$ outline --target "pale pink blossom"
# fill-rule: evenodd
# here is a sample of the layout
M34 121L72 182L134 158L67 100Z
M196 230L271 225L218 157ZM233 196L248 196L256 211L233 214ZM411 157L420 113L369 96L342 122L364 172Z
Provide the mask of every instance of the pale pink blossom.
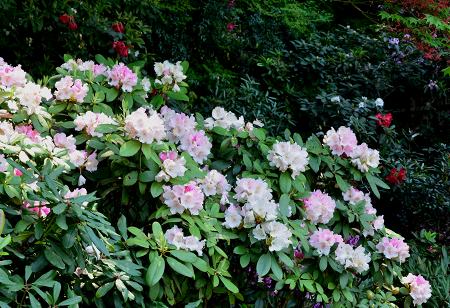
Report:
M75 138L71 135L68 136L64 133L58 133L54 135L53 140L56 147L68 149L70 151L72 151L76 149L76 142Z
M112 68L109 72L108 77L108 83L113 86L117 88L121 88L125 92L132 92L133 87L137 85L137 75L134 73L126 66L122 63L119 63Z
M162 196L164 203L169 207L171 214L181 214L186 211L189 211L191 215L198 215L203 208L204 195L200 188L196 184L195 182L191 182L185 185L175 185L172 187L167 186L163 186L164 192Z
M346 268L350 268L355 270L356 272L361 273L369 269L369 263L371 260L370 253L365 253L364 247L360 246L354 249L352 246L341 241L335 251L335 257L338 262Z
M196 124L194 116L188 116L183 113L178 113L171 109L166 106L164 106L160 109L160 113L164 121L165 126L168 134L168 139L176 143L181 141L185 136L195 131L196 131Z
M20 105L24 108L28 115L39 114L43 113L43 110L40 104L43 99L50 100L52 97L51 91L47 87L42 87L36 84L28 81L25 85L16 89L15 94L16 97L19 101Z
M383 237L380 242L376 246L378 252L383 253L386 258L398 261L402 263L410 256L409 251L409 247L402 239L398 238L394 238L390 239L386 237Z
M186 161L184 157L178 157L178 154L174 151L167 152L161 152L160 157L163 162L161 167L161 171L155 177L156 181L160 182L164 181L168 181L172 178L180 177L184 175L187 170L186 166L185 168Z
M54 94L57 100L63 100L61 101L67 100L72 102L83 103L84 99L88 92L89 88L86 83L84 85L80 79L73 80L72 76L67 76L55 83L56 90Z
M205 195L206 196L221 195L223 200L222 204L226 203L228 200L228 193L231 189L231 186L224 175L220 173L216 170L210 170L204 179L199 180L202 189Z
M184 137L181 141L179 148L184 151L188 152L197 163L203 163L207 158L211 151L212 145L207 136L206 136L204 131L196 131L189 134L184 136Z
M142 143L150 144L154 142L159 142L166 138L166 133L164 123L158 113L152 110L147 110L141 107L126 117L125 122L125 130L130 137L138 139ZM148 116L147 111L149 114Z
M314 190L308 198L304 199L305 209L307 217L306 218L315 224L320 223L325 224L329 222L333 216L336 205L335 201L326 193L319 190Z
M39 217L46 217L51 211L51 209L46 206L49 203L45 201L34 201L32 206L29 201L24 203L24 207L31 211L36 213L38 216Z
M431 285L423 276L419 275L414 275L410 272L407 276L402 278L401 282L406 285L409 289L410 296L413 298L413 305L421 305L427 302L430 297L431 297L432 293Z
M203 249L205 245L206 240L201 240L195 236L184 236L184 233L182 229L175 225L175 226L165 232L165 237L168 243L175 246L178 249L186 250L191 251L196 251L199 256L202 256L203 252Z
M9 164L8 163L6 159L5 158L4 154L0 154L0 172L6 172Z
M225 222L221 224L227 228L236 228L240 226L243 218L241 213L241 209L239 206L231 205L225 210Z
M28 138L33 142L35 143L39 141L40 139L40 135L38 131L33 129L33 126L31 125L19 125L17 126L16 126L15 130L17 133L25 135Z
M102 124L117 124L112 118L103 113L95 113L91 111L87 111L84 115L78 115L74 121L75 126L76 125L75 129L78 131L84 130L88 135L95 137L102 137L104 133L97 132L95 131L98 126Z
M26 72L22 69L20 65L14 67L7 64L3 62L3 65L0 65L0 86L7 89L13 87L19 87L24 86L27 81L26 78Z
M357 140L356 136L351 129L347 127L340 126L337 131L333 128L329 129L323 139L323 142L329 146L332 150L332 154L340 156L344 154L350 156L353 152L357 145Z
M316 249L320 256L325 255L329 255L331 247L335 244L338 243L342 243L343 241L342 237L339 235L334 233L328 229L324 229L320 228L318 230L313 233L310 237L309 242L312 247Z

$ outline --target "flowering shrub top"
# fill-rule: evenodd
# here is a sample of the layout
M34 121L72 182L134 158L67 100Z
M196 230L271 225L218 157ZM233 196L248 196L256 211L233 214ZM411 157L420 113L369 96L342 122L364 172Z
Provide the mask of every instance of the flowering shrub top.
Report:
M138 65L125 66L97 56L98 63L68 59L58 70L58 74L50 78L47 86L56 88L52 95L49 89L28 81L20 68L3 63L1 67L0 126L0 208L6 213L7 223L3 232L16 239L6 247L7 262L0 263L0 300L11 304L24 297L32 306L39 302L61 305L122 302L130 306L143 305L149 300L163 304L189 303L195 305L225 296L231 303L263 300L276 306L285 300L297 301L290 294L302 292L310 302L387 305L398 300L393 295L401 276L401 264L409 256L408 247L397 234L384 228L383 216L377 216L369 192L379 197L378 187L389 188L378 176L379 153L364 143L359 145L351 128L329 129L322 141L314 134L304 142L300 135L286 132L284 138L269 136L259 121L245 123L244 119L217 107L210 118L188 115L162 105L188 100L186 79L187 63L155 63L155 79L141 77ZM421 280L415 283L407 277L403 279L402 296L409 293L417 305L430 296ZM25 288L23 282L31 278L36 288ZM53 297L48 296L39 288L53 288ZM118 234L108 221L117 222ZM375 297L365 295L370 289L377 293Z

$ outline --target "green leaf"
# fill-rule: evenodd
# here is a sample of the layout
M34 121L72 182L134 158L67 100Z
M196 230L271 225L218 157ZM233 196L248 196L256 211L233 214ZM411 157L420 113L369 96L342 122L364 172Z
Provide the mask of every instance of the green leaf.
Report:
M187 277L194 278L194 274L193 270L177 260L171 257L167 257L167 259L166 259L169 266L176 272L182 275Z
M118 126L113 124L100 124L96 127L95 131L101 133L113 133L118 131Z
M66 210L67 206L67 205L63 203L59 203L59 204L52 208L52 212L57 215L61 214L62 213Z
M366 173L365 176L369 184L371 189L374 194L378 199L380 198L380 194L377 188L375 180L375 176L374 178L370 173Z
M164 103L164 100L162 96L160 95L158 95L154 97L153 98L150 103L154 106L154 109L158 110L160 106L161 107Z
M342 273L339 278L339 281L341 289L343 289L347 286L349 278L348 273L344 272L346 273Z
M61 257L57 254L56 254L54 250L49 247L44 250L44 254L48 262L54 266L60 269L64 269L65 267L65 265Z
M112 87L113 88L107 88L105 89L106 99L107 102L111 102L116 99L119 93L119 92L116 88Z
M77 304L81 302L82 301L82 297L80 296L74 296L59 303L57 306L68 306Z
M286 172L283 172L280 176L279 180L280 184L280 188L283 193L287 194L290 192L292 184L292 180L290 175Z
M326 270L328 264L327 259L327 257L325 256L323 256L320 258L319 267L322 272Z
M275 257L273 255L272 257L271 268L273 273L278 280L282 280L283 276L283 272Z
M262 128L254 128L252 131L253 134L258 140L263 141L264 141L266 137L265 130Z
M0 236L2 233L4 228L5 222L6 221L4 211L0 209Z
M294 265L294 263L291 258L290 258L285 254L281 252L277 252L278 256L283 263L288 267L293 267Z
M180 250L174 250L170 251L171 255L182 261L190 263L194 263L198 258L194 253L188 251Z
M139 175L139 181L144 183L153 182L155 179L156 174L157 176L157 171L153 170L146 170L148 171L141 172Z
M282 215L287 217L289 214L289 208L290 198L288 194L282 194L279 201L279 208L280 212Z
M309 158L309 164L312 170L316 173L319 171L320 167L321 161L320 157L315 156L311 155Z
M189 102L189 97L185 94L180 91L178 92L169 91L167 94L168 97L174 99L174 100L185 101Z
M269 271L271 267L272 259L271 254L267 253L260 256L260 257L258 260L256 268L258 275L262 277L266 275Z
M235 293L239 293L239 290L237 286L228 279L222 276L219 276L220 279L224 285L230 292Z
M250 255L248 254L244 254L246 255L241 255L240 260L240 264L242 268L243 268L247 267L250 261Z
M132 171L126 175L124 176L123 181L123 185L126 186L130 186L134 185L137 181L138 177L138 171L134 170L135 171Z
M122 214L118 221L118 228L121 235L125 240L128 238L127 231L127 224L126 217L123 215Z
M162 183L157 182L153 182L151 186L150 192L151 190L151 195L155 198L159 197L163 192Z
M103 285L97 290L96 295L97 298L101 298L102 297L106 294L113 288L114 284L114 282L109 282Z
M165 263L164 259L160 256L158 254L152 261L150 265L147 270L147 272L145 278L147 285L151 287L158 283L159 281L162 277L164 273L165 269Z
M132 141L128 141L121 146L120 150L119 155L123 157L129 157L134 155L138 152L141 147L141 143L140 142L135 140L130 140Z
M346 192L349 188L350 186L347 182L343 180L341 176L336 174L335 176L336 180L337 183L339 187L342 192Z
M161 165L161 161L158 156L152 148L150 144L143 144L141 149L146 159L154 161L156 164Z

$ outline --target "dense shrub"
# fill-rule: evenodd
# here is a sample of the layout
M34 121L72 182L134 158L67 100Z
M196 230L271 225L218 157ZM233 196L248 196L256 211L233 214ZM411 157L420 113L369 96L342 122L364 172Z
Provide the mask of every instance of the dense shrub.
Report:
M271 137L259 122L247 122L220 108L213 109L212 117L188 116L161 105L188 100L186 79L187 63L154 63L155 78L142 77L139 62L132 65L133 71L123 64L98 56L99 63L68 60L47 83L54 91L27 80L21 68L2 63L0 76L2 86L0 140L3 152L0 157L2 250L5 257L0 264L0 300L13 306L39 306L39 302L51 305L143 306L150 302L155 306L189 303L192 307L220 300L236 303L283 305L311 305L317 302L349 306L385 306L404 300L406 305L424 303L430 296L430 285L420 276L402 276L402 264L409 255L409 248L400 237L384 227L382 216L377 216L370 193L379 198L379 188L389 188L379 177L379 152L359 143L350 128L330 129L322 140L313 135L304 142L300 135L286 132L284 137Z

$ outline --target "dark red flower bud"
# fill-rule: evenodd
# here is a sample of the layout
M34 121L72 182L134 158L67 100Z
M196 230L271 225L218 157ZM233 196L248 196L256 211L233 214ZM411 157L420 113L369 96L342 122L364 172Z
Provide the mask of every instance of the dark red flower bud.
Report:
M120 22L115 22L117 23L113 23L112 26L113 31L120 33L124 33L125 29L124 30L124 25Z
M385 127L389 127L391 124L393 118L391 113L388 113L384 115L380 113L379 113L375 116L377 119L377 124L380 126Z
M390 183L396 185L397 185L405 181L406 179L406 169L402 168L399 170L395 169L397 168L392 168L389 174L389 175L386 176L386 180Z
M68 28L73 31L76 30L77 30L78 26L76 22L72 21L70 21L68 25Z
M227 26L227 31L231 32L232 31L236 28L236 24L232 23L228 23Z
M72 18L71 16L65 13L66 14L64 14L60 16L59 17L59 21L64 24L65 24L69 23Z
M115 51L122 57L128 57L128 48L123 41L115 41L114 43L113 41L113 46L112 46Z

